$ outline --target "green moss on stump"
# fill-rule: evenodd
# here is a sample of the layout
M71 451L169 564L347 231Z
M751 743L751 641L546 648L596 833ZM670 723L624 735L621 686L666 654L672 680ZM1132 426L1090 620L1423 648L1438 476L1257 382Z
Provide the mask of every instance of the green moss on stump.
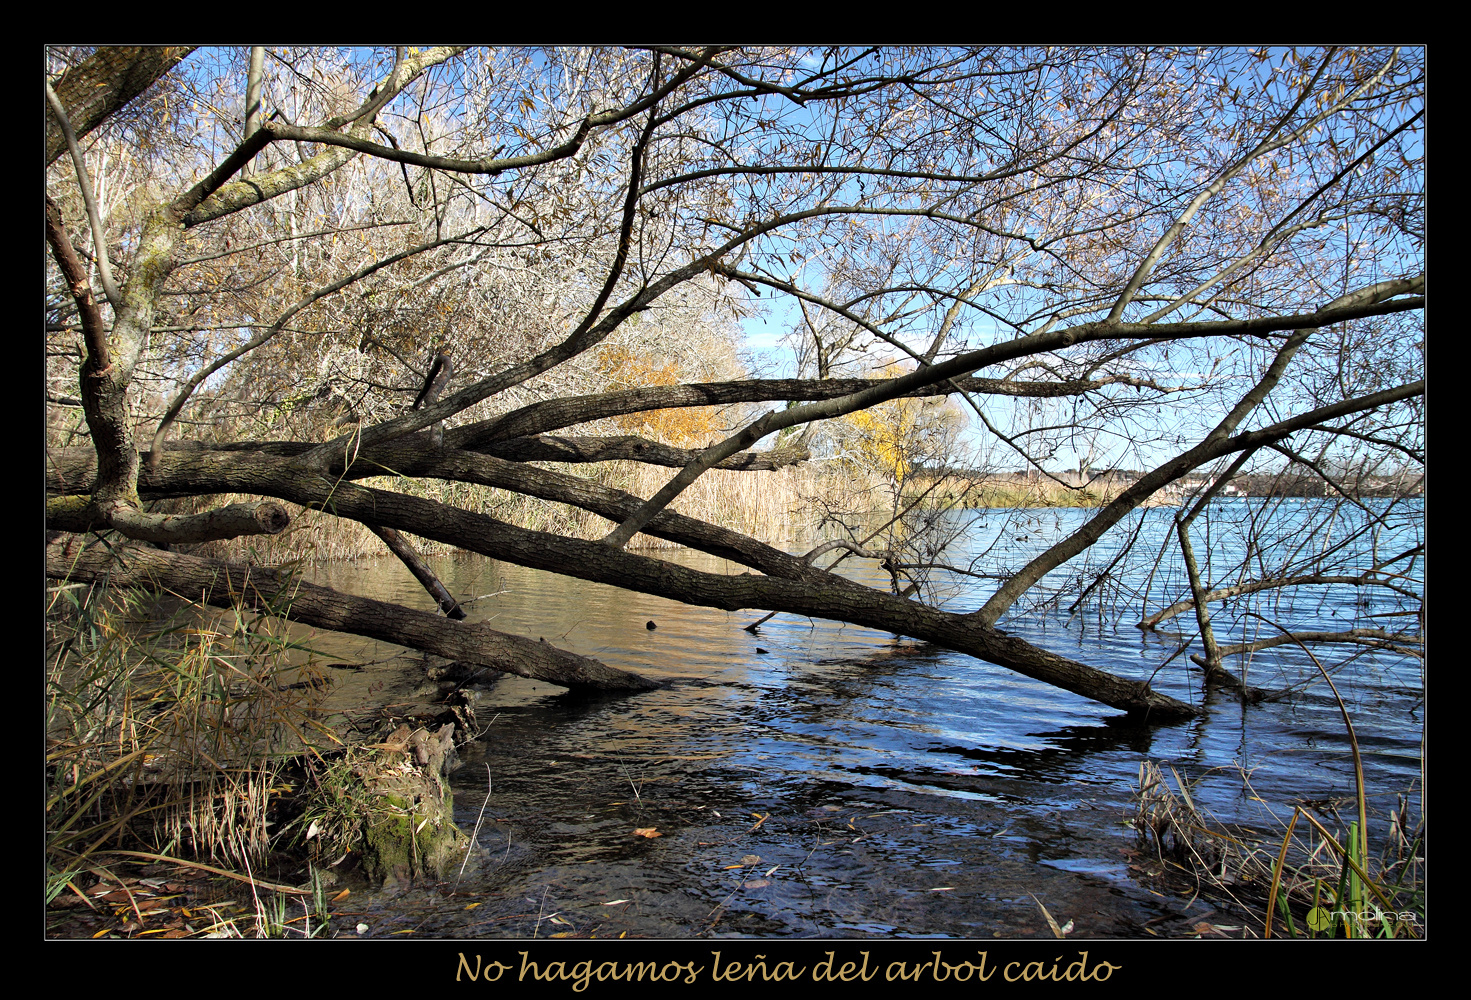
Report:
M335 804L324 824L340 847L358 851L366 875L388 883L419 877L446 879L461 865L469 839L453 822L453 798L445 776L452 753L453 724L448 724L436 734L401 726L384 744L357 750L334 768L328 784L334 788Z

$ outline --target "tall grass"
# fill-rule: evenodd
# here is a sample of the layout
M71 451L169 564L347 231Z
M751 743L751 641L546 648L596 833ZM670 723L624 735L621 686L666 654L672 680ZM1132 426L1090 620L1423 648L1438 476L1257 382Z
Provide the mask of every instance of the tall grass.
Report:
M1307 648L1299 643L1332 691L1344 721L1354 761L1356 818L1350 822L1342 843L1319 821L1297 805L1285 832L1273 872L1263 936L1272 936L1274 911L1280 903L1289 936L1303 936L1292 918L1293 891L1307 908L1303 916L1306 936L1378 937L1383 938L1423 936L1425 907L1424 893L1423 814L1411 840L1407 799L1402 798L1399 809L1392 815L1386 845L1378 858L1371 857L1364 776L1360 747L1348 710L1329 673ZM1316 844L1301 863L1289 865L1289 855L1304 856L1303 846L1292 838L1299 819L1306 819Z
M1134 827L1158 863L1189 878L1197 892L1202 886L1230 899L1241 911L1256 915L1262 936L1417 938L1425 933L1424 856L1424 822L1411 819L1408 795L1401 796L1389 818L1388 831L1376 855L1359 818L1337 823L1342 833L1336 834L1300 806L1274 832L1218 823L1197 805L1189 784L1171 769L1168 775L1153 762L1141 762ZM1355 801L1363 806L1361 791Z
M327 741L310 714L320 680L312 653L289 639L278 619L237 608L219 614L161 594L69 584L48 588L46 609L45 802L46 897L49 903L85 870L105 871L116 851L207 859L241 870L260 870L273 841L267 817L274 799L290 788L283 776L286 762L312 744Z
M1122 487L1095 485L1082 488L1073 488L1048 479L1027 482L1007 477L966 477L950 475L938 477L921 473L911 488L922 485L930 490L937 502L957 502L970 507L995 508L1080 507L1099 507L1111 502L1122 491Z

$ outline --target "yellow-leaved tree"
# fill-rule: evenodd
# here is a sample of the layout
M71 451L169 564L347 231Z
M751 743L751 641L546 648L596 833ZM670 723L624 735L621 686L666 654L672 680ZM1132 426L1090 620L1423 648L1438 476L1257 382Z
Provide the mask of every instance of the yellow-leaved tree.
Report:
M642 435L664 443L680 447L703 447L722 437L726 431L719 417L720 408L712 406L662 409L615 416L612 421L625 433ZM672 360L661 362L634 353L626 344L617 343L603 346L599 354L599 369L613 388L634 388L678 385L688 381L690 375L679 362Z
M944 463L964 422L962 412L945 397L926 399L897 399L844 416L843 458L849 469L883 477L897 497L917 468ZM891 363L879 373L879 377L892 378L907 373L901 365Z

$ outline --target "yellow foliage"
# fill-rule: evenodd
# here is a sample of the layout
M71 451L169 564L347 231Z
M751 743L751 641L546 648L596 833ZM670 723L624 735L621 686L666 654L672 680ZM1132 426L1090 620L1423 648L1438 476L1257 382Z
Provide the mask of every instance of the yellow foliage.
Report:
M941 399L895 399L849 414L842 418L850 427L849 451L867 468L891 478L895 484L902 486L912 472L917 460L937 457L961 418L959 413L948 401ZM891 364L880 374L890 378L905 374L902 368Z
M903 407L896 407L892 417L885 407L859 411L848 415L846 419L858 431L855 442L859 453L868 466L891 477L901 485L907 477L912 466L905 453L906 431L912 428L912 421Z
M643 435L667 444L682 447L701 447L724 435L724 429L717 417L719 407L688 407L647 411L613 417L618 427L628 433ZM624 345L607 345L599 353L599 369L616 388L633 388L682 384L686 380L677 363L671 361L662 366L636 355Z

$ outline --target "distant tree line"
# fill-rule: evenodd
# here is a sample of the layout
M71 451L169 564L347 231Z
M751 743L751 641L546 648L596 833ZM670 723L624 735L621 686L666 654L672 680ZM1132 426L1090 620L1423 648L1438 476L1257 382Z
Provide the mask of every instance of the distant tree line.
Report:
M1228 485L1236 487L1237 493L1251 496L1302 497L1348 496L1358 498L1411 496L1423 494L1423 480L1400 477L1347 477L1329 482L1317 476L1304 474L1271 473L1235 476Z
M1219 494L1223 496L1308 497L1346 496L1359 498L1416 496L1423 494L1423 479L1406 475L1366 476L1350 473L1336 476L1330 471L1326 475L1277 471L1232 476ZM1039 479L1037 470L1015 470L1000 472L951 465L929 466L916 465L913 472L916 477L925 478L948 476L974 480L1029 482ZM1052 474L1065 485L1084 486L1128 487L1144 476L1144 472L1128 469L1092 469L1083 483L1075 469ZM1188 475L1180 479L1178 486L1186 491L1202 488L1213 482L1212 476Z

